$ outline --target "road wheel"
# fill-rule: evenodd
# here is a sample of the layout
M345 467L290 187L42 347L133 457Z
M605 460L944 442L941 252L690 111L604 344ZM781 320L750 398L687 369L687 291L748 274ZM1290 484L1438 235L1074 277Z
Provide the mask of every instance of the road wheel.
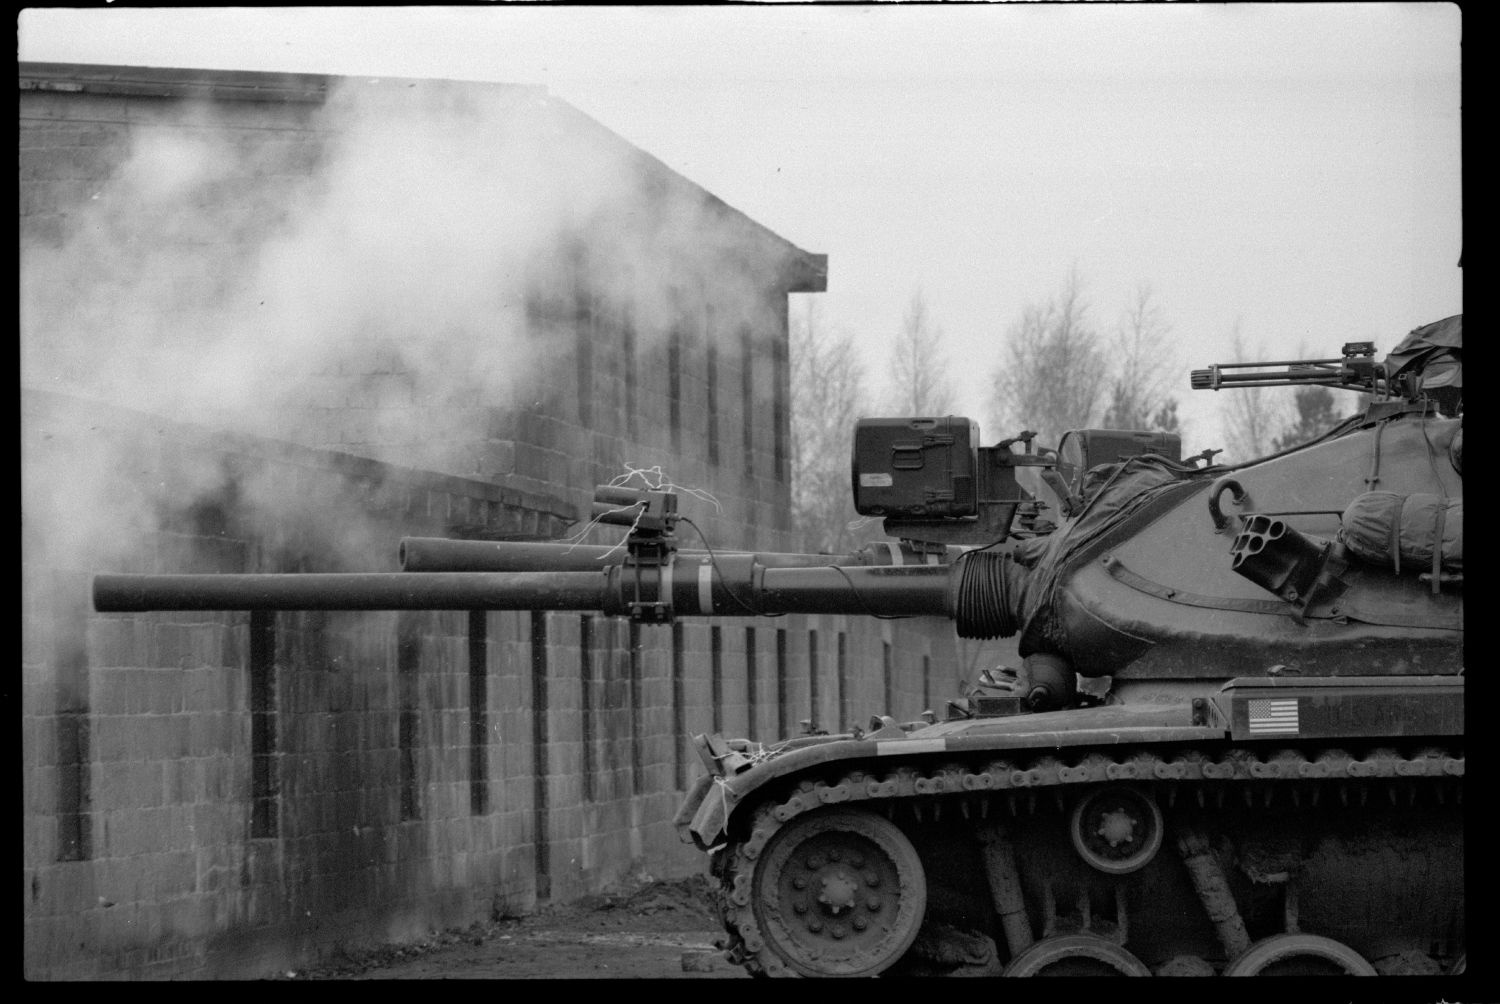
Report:
M1224 976L1294 976L1339 975L1371 976L1378 975L1373 966L1351 948L1326 937L1298 933L1272 936L1254 944L1225 968Z
M1077 933L1050 937L1037 942L1016 956L1005 970L1005 977L1068 976L1151 976L1151 971L1138 958L1120 946L1097 935L1088 933Z
M926 910L926 882L921 862L907 837L886 818L860 809L829 807L798 815L774 835L756 862L753 895L757 922L766 946L793 971L804 976L875 976L898 961L915 940Z

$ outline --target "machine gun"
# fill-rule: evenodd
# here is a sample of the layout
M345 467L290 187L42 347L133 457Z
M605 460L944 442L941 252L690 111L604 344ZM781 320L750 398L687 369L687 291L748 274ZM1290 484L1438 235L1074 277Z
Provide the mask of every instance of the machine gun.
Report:
M1462 314L1413 329L1382 361L1376 361L1374 342L1352 342L1344 344L1339 358L1217 364L1191 372L1191 387L1196 390L1314 385L1360 391L1376 396L1368 417L1374 420L1404 411L1432 407L1445 416L1456 417L1462 413Z
M1214 364L1205 369L1193 370L1190 375L1191 388L1195 390L1217 390L1235 387L1245 388L1313 385L1361 390L1372 393L1385 393L1389 383L1384 366L1376 362L1374 342L1352 342L1343 344L1341 357L1336 358Z

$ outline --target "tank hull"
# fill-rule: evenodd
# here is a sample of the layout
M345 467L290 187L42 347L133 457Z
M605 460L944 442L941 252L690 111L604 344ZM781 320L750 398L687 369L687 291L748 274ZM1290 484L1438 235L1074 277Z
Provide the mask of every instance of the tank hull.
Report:
M879 957L880 944L869 946L866 968L916 975L1049 975L1439 973L1458 965L1464 949L1462 737L1436 735L1235 739L1234 701L1226 721L1218 708L1107 708L935 726L887 738L835 738L802 746L705 784L679 822L698 842L708 841L731 957L756 974L829 976L810 963L846 940L830 933L839 918L792 886L766 879L773 851L822 818L847 824L864 812L898 827L923 867L925 911L906 951ZM816 856L794 866L783 853L774 867L837 888L835 865ZM1087 812L1121 792L1155 809ZM880 911L891 917L900 900L889 881L865 891L881 894ZM1449 704L1461 707L1462 689L1439 683ZM1117 836L1126 854L1093 834ZM854 833L846 846L870 853Z

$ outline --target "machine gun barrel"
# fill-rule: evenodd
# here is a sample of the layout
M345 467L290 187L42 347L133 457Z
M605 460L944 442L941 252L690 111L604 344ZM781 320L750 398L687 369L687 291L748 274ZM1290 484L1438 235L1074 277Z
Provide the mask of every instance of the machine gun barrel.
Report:
M767 568L751 555L727 555L716 560L679 558L661 565L615 565L592 571L505 572L134 575L111 574L94 577L94 608L101 612L168 610L590 610L659 624L679 615L756 616L790 613L839 613L884 616L953 615L949 566Z
M624 546L528 542L458 540L428 537L407 537L400 540L398 556L401 569L408 573L467 572L593 571L626 562L627 551ZM803 567L947 564L956 554L943 547L921 549L897 543L875 544L848 554L754 553L755 560L765 567ZM678 560L699 561L712 557L707 550L677 549ZM718 557L743 556L746 552L715 552Z
M1344 344L1342 356L1337 358L1228 363L1214 364L1205 369L1193 370L1190 376L1191 388L1216 390L1232 387L1259 387L1313 385L1378 391L1384 375L1374 358L1374 344L1370 342Z

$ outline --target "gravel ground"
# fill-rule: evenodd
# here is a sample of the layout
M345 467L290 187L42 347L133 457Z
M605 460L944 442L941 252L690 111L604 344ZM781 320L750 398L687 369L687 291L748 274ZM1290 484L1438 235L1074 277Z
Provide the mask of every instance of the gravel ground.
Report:
M722 932L708 899L706 878L695 877L674 882L646 881L569 904L550 906L528 917L504 919L436 935L424 942L369 950L314 968L284 975L282 979L307 980L674 978L747 978L744 970L725 961L713 941Z

